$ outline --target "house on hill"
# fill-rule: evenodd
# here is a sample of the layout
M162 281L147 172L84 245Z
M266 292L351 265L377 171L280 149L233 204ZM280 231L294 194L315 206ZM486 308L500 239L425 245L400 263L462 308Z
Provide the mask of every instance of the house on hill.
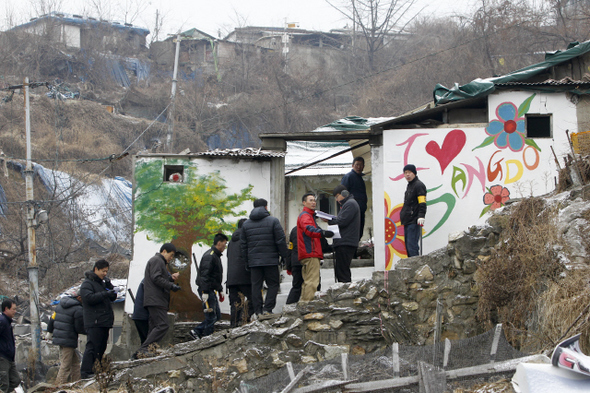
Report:
M404 165L411 163L418 167L418 176L428 188L426 221L422 235L423 252L427 253L445 246L453 234L484 220L489 213L504 206L508 200L547 193L556 189L558 169L572 152L569 136L573 134L583 138L590 125L590 81L587 72L590 66L590 41L571 45L566 50L547 54L544 61L499 77L475 80L465 85L446 88L437 84L434 93L435 101L401 116L347 130L293 134L261 134L263 149L284 149L287 141L304 140L325 141L344 140L356 145L364 144L369 150L372 184L373 206L383 206L384 210L373 208L375 244L375 270L389 270L402 258L406 257L403 228L400 224L399 216L407 183L402 172Z
M51 37L52 42L64 44L66 48L81 49L95 48L100 51L108 50L114 53L138 53L146 48L146 37L149 33L149 30L126 23L114 22L76 15L72 15L55 11L48 14L33 18L27 23L15 27L9 31L16 32L23 32L36 35L45 35Z

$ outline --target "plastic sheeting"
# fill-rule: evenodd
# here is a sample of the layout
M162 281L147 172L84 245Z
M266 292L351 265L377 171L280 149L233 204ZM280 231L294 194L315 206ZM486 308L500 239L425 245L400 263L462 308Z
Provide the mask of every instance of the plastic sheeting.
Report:
M448 88L440 84L437 84L433 93L435 105L438 105L470 98L484 97L492 93L495 89L496 84L511 82L519 82L527 80L536 75L554 66L582 55L590 51L590 40L582 43L575 42L571 43L565 51L558 51L546 54L545 61L525 67L521 69L502 76L484 79L476 79L469 83L460 86L456 83L452 88ZM579 91L572 86L570 91L580 94L586 93L586 91Z

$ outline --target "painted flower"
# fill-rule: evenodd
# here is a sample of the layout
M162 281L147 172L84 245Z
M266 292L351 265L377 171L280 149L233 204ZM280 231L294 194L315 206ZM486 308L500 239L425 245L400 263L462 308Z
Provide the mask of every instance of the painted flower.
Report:
M386 256L386 270L390 270L393 265L394 256L396 255L401 258L404 258L408 255L405 247L404 232L404 228L401 224L400 214L403 204L400 204L392 207L391 201L387 193L385 193L385 234Z
M483 201L485 205L489 205L489 210L495 210L499 208L505 204L510 198L510 193L508 189L499 185L494 185L488 189L488 193L484 194Z
M494 143L498 148L503 149L507 147L511 150L515 152L521 151L525 145L525 117L518 117L518 109L512 102L504 102L498 106L496 110L497 120L491 120L486 129L486 133L494 138Z

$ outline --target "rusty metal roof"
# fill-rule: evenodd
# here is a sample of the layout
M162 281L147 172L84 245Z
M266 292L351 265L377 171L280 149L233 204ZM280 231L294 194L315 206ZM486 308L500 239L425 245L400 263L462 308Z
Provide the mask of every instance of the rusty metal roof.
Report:
M583 85L587 86L590 85L590 80L574 80L568 77L558 80L552 79L548 79L544 81L540 82L523 82L517 81L511 82L497 83L496 86L506 86L504 87L513 86L576 86Z
M234 149L218 149L202 152L191 152L190 155L200 156L219 157L239 157L262 158L281 158L286 156L286 152L266 150L263 150L259 148L246 148L240 149L236 148Z

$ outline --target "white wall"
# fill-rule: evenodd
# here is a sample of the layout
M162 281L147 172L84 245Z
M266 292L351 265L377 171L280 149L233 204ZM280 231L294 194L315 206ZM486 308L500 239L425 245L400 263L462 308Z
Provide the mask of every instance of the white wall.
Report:
M563 93L550 94L538 92L530 104L529 114L553 114L552 138L534 138L539 150L525 144L521 149L500 148L494 143L478 148L487 137L485 124L470 128L449 126L445 128L425 129L387 130L383 134L383 157L377 158L374 151L373 162L382 162L383 191L378 190L379 182L374 182L374 205L378 206L378 194L390 199L388 216L396 206L402 205L407 183L402 174L404 165L410 163L417 166L419 179L423 181L429 191L427 196L428 206L423 235L424 254L447 245L449 234L466 229L489 216L489 211L480 219L480 215L492 206L484 204L484 196L492 188L509 192L510 199L544 194L553 190L557 169L549 146L553 146L559 159L570 151L565 131L577 132L576 108ZM400 258L405 256L405 250L393 246L403 244L403 239L398 238L396 242L376 250L376 270L391 269ZM490 95L488 104L489 121L497 119L496 109L501 103L512 102L517 109L533 92L501 92ZM387 234L384 224L377 230L376 224L376 245L383 245L393 237ZM374 222L383 223L387 219L379 209L374 209ZM397 227L390 224L390 229Z
M237 193L249 185L253 185L252 195L256 198L264 198L269 200L269 209L272 209L270 198L271 191L270 172L271 162L267 161L224 158L209 159L205 158L187 158L186 163L198 167L198 174L202 175L211 173L218 170L222 178L224 178L228 194ZM130 264L128 283L128 288L132 289L135 294L140 283L144 276L145 267L149 259L158 252L162 244L151 241L145 232L135 232L133 240L133 258ZM196 255L198 262L206 250L211 247L214 234L211 235L211 244L203 247L194 244L192 251ZM197 288L194 282L196 275L196 270L193 262L191 266L191 285L194 293L197 293ZM133 303L128 297L125 304L125 312L133 313ZM248 211L247 216L253 208L252 202L248 201L238 208ZM227 264L226 251L222 258L224 269L224 290L227 270ZM229 302L221 303L222 312L229 313ZM237 222L239 218L228 218L228 220ZM142 157L137 160L150 160L151 158ZM158 208L156 203L153 208Z

